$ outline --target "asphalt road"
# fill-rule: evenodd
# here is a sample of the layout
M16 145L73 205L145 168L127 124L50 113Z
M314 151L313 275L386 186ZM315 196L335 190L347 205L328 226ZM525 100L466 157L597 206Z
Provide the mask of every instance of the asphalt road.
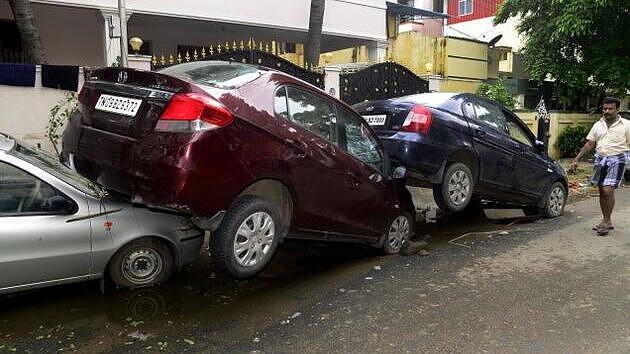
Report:
M343 244L285 243L270 268L257 278L246 281L236 281L213 274L207 255L160 287L131 292L111 291L101 295L97 283L78 284L0 298L0 351L35 352L232 352L306 352L365 353L369 352L484 353L534 352L547 353L630 353L630 191L626 189L617 194L616 229L607 237L597 237L589 228L600 220L596 198L568 205L565 216L552 220L536 220L514 224L513 220L490 220L483 216L453 216L439 219L437 224L419 224L419 233L431 235L429 256L380 256L369 248Z

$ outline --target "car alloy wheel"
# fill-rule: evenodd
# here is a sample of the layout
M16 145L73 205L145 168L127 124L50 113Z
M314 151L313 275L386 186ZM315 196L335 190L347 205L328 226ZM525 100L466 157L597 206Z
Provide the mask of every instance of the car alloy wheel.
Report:
M245 267L250 267L258 265L268 254L272 248L275 235L275 225L271 216L265 212L256 212L248 217L242 222L237 231L233 246L235 258L239 265Z
M451 177L448 182L448 194L451 201L454 205L458 207L468 202L468 199L470 195L471 182L468 176L464 171L458 170Z
M548 204L549 216L553 217L558 216L562 213L564 207L565 201L565 195L564 188L560 185L555 185L549 195Z
M399 253L401 249L405 244L408 240L411 234L411 228L410 221L408 217L404 215L400 215L394 219L389 228L383 245L383 252L386 254L394 254Z
M139 285L151 284L158 276L162 272L163 264L161 257L154 249L148 248L142 248L133 251L127 255L121 265L121 273L125 279L134 284Z

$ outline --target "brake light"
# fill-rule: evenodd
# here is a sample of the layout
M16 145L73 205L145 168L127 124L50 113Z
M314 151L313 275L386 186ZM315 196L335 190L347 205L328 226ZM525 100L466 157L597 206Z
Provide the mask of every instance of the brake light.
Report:
M233 114L230 112L218 102L210 97L204 95L191 93L185 94L177 94L173 96L165 110L162 114L155 129L156 131L173 132L184 132L209 130L219 128L229 124L234 118Z
M426 135L428 132L431 125L432 117L431 112L424 105L417 104L411 109L404 122L400 129L401 131L416 132Z

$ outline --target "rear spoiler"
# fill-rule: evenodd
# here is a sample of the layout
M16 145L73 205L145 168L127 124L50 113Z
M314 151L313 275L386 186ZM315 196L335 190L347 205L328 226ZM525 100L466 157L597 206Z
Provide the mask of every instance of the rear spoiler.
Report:
M173 92L179 92L190 87L190 83L184 80L155 72L128 68L117 68L110 67L93 70L88 77L88 82L105 82L130 85L135 85Z

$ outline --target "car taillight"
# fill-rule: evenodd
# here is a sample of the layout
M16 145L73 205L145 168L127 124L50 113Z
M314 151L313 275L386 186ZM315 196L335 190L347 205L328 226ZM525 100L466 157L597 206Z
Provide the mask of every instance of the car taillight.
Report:
M417 104L411 109L404 122L400 129L401 131L416 132L426 135L428 132L431 124L432 118L431 113L424 105Z
M215 129L231 123L235 116L218 102L211 98L200 94L188 93L186 94L177 94L172 97L165 110L160 117L155 129L156 131L169 132L182 132L199 131Z

